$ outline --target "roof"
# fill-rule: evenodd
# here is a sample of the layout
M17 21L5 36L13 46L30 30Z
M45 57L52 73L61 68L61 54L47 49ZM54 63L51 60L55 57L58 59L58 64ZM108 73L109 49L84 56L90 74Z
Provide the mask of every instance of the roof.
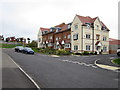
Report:
M50 31L50 29L48 28L44 28L40 27L40 30L43 31Z
M105 24L101 21L102 26L106 27L108 31L110 31Z
M84 17L84 16L77 15L80 20L83 24L88 23L94 23L94 21L99 17L92 18L89 16ZM110 31L105 24L101 21L100 22L102 25L103 26L107 28L107 31Z
M88 23L94 23L94 22L97 18L98 17L92 18L89 16L84 17L84 16L77 15L80 20L83 24Z
M64 22L60 24L53 27L62 27L66 24Z
M112 45L120 45L120 40L111 38L109 38L109 44Z
M94 44L97 45L101 42L99 41L98 41Z

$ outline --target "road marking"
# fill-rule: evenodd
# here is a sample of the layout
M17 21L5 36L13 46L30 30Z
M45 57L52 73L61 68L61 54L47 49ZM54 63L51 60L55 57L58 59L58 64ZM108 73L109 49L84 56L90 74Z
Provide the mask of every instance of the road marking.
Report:
M68 60L62 60L62 61L71 63L76 64L83 65L88 67L92 66L90 67L97 68L97 67L92 64L88 64L81 62Z
M110 59L114 59L116 57L110 57Z
M8 55L8 56L17 67L26 75L37 88L39 90L41 90L37 83L24 71L12 58Z

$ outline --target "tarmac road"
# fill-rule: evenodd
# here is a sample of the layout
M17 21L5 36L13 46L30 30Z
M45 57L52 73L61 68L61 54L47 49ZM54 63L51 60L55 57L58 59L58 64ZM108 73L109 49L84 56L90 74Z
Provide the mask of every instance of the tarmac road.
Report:
M34 84L22 73L19 69L12 61L8 56L7 54L3 53L2 54L2 87L3 89L1 90L7 90L8 89L9 90L10 88L14 90L16 90L22 88L26 90L37 90Z
M113 88L113 90L119 90L114 88L118 88L118 81L119 81L118 77L118 73L116 72L111 71L103 69L100 68L96 66L91 62L89 63L85 57L74 57L74 59L78 60L82 58L81 62L85 61L84 64L77 64L74 62L69 62L64 60L73 60L69 58L72 58L71 56L68 58L64 57L59 57L57 58L46 55L39 54L31 55L24 54L15 52L14 51L13 49L4 49L3 52L6 53L17 63L35 80L38 84L40 87L45 88ZM88 59L92 59L92 57ZM94 56L93 60L95 58Z

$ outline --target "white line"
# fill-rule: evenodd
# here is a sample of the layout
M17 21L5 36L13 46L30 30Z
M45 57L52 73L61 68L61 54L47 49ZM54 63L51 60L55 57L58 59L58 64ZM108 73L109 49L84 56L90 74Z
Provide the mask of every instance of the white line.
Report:
M15 65L17 65L18 68L28 77L37 88L39 90L41 90L37 83L24 71L12 58L8 55L8 56L12 61Z

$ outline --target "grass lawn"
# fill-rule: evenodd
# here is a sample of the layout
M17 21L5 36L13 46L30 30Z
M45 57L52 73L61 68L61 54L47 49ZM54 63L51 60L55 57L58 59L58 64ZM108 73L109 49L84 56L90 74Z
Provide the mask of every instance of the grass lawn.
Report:
M8 44L0 44L0 48L13 48L17 46L18 46L20 45Z
M119 65L120 65L120 58L119 58L112 60L113 63Z

